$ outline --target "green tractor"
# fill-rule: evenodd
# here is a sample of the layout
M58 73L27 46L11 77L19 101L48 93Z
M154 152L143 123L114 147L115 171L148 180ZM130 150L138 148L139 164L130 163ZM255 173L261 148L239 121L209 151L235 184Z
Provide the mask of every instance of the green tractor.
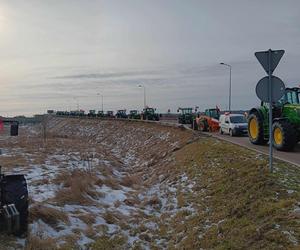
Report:
M113 111L107 111L105 115L103 116L106 118L115 118L114 113Z
M89 117L96 117L96 111L94 110L89 110L89 113L86 115Z
M130 110L130 112L128 118L131 119L141 119L141 115L138 110Z
M178 117L178 123L183 124L192 124L194 117L193 113L192 112L193 109L191 108L178 108L177 112L178 112L182 111L181 112Z
M286 151L292 151L300 139L300 88L294 87L296 88L286 88L284 96L277 102L273 104L272 110L273 120L272 128L273 140L273 145L277 150ZM260 107L256 108L252 108L249 112L248 119L248 131L250 142L257 145L262 145L267 143L269 139L269 111L268 104L262 102Z
M148 108L144 108L142 114L142 120L148 120L159 121L159 114L155 113L156 109L147 107Z
M126 115L126 110L117 110L116 117L116 118L123 119L127 119L128 117L127 113Z
M97 113L97 117L99 117L103 118L104 116L104 111L100 110L102 111L98 111Z

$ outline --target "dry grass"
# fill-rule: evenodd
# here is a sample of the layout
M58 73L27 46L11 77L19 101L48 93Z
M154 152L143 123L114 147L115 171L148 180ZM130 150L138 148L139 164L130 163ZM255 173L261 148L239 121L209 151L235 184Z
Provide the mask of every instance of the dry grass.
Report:
M95 239L98 232L91 226L88 226L86 230L85 229L84 233L88 238Z
M160 209L162 204L161 203L160 199L156 196L152 196L152 197L145 201L144 205L149 206L150 206L156 209Z
M142 181L141 175L139 174L131 174L133 175L128 175L123 178L122 179L120 183L122 185L128 187L135 187L141 185Z
M6 170L16 168L14 167L27 166L28 164L28 162L24 156L20 155L16 155L12 156L1 156L1 165L5 167Z
M287 189L276 175L271 175L267 170L267 165L264 157L257 158L257 154L239 147L208 138L203 138L199 142L188 145L182 150L176 152L176 158L179 168L187 173L190 179L195 181L194 191L189 198L202 209L201 213L186 217L187 214L177 214L165 231L171 230L170 245L175 244L177 240L176 235L185 234L184 239L178 244L178 248L193 249L203 248L208 249L267 249L292 248L293 244L282 231L293 232L295 238L300 238L300 227L298 222L289 218L290 212L299 200L299 192L288 194ZM181 194L177 197L180 204L184 205L186 197ZM287 165L282 163L275 163L283 168ZM274 225L280 225L279 229Z
M128 198L123 201L126 205L131 206L137 206L141 203L140 199L139 199L136 197L132 197Z
M107 212L103 214L103 217L108 224L117 224L118 220L114 213L109 211L107 211Z
M31 185L33 185L35 186L48 184L50 183L50 181L48 177L43 177L42 179L33 181L32 180Z
M43 143L40 138L25 138L19 145L27 152L37 152L41 147L41 157L35 161L41 163L48 154L67 154L80 151L79 157L89 162L90 171L78 170L59 173L53 182L62 186L52 201L59 205L69 204L94 205L97 201L93 198L98 198L101 193L96 192L95 188L105 185L117 190L125 186L132 189L123 204L137 208L133 215L127 217L112 210L122 205L121 200L107 207L107 212L102 215L107 223L116 225L131 235L140 238L133 249L144 249L146 244L152 249L197 249L281 249L294 247L284 231L290 232L296 239L300 239L299 215L291 211L299 199L299 170L291 174L289 167L283 164L277 165L285 169L291 176L286 180L286 173L277 173L270 175L266 170L266 160L249 151L209 138L200 137L199 141L190 143L194 135L184 130L162 127L155 124L147 124L107 121L97 121L73 119L57 119L58 124L49 129L47 141ZM96 215L84 214L79 210L72 215L78 218L88 225L86 231L76 227L68 237L63 237L67 242L61 249L76 249L81 232L97 241L89 249L128 249L127 240L119 230L112 235L107 225L94 225ZM175 192L161 196L172 200L176 194L177 201L161 210L162 205L159 196L147 197L143 200L137 199L137 193L144 193L154 185L161 183L162 191L169 192L163 185L175 186L176 182L180 185L179 178L183 173L194 182L193 192L187 191L184 185ZM50 249L55 246L55 242L37 235L30 238L27 249ZM44 218L46 223L55 227L64 219L53 218L33 207L33 219ZM110 167L103 163L93 166L89 153L92 148L97 152L97 157L110 162ZM125 168L123 156L128 155L128 149L132 150L135 159ZM123 178L114 175L114 170L127 171L127 176ZM150 206L158 211L150 215L142 210ZM96 176L95 172L102 174L105 178L101 179ZM13 143L5 142L7 146L16 147ZM293 193L286 193L287 189L297 190ZM59 161L53 159L53 163L58 165ZM43 184L43 180L34 184ZM157 225L151 228L151 222ZM85 131L86 127L93 128Z
M86 214L82 214L75 216L84 222L85 224L90 225L94 224L96 220L96 215L95 215L91 213L84 213Z
M106 179L102 180L102 184L107 186L111 188L116 190L120 190L121 188L120 184L118 179L116 178L107 177Z
M54 250L58 249L56 242L54 239L48 237L44 237L40 235L30 235L27 239L26 243L25 250Z
M40 204L36 205L34 205L34 206L30 208L30 221L35 221L39 219L43 220L46 224L48 224L53 227L56 228L60 222L62 222L66 224L69 224L69 220L68 215L64 212L55 208L47 206Z
M118 224L126 221L127 220L128 220L127 216L124 215L118 212L111 211L107 210L102 216L108 224L114 224L118 225Z
M102 166L101 167L100 165L99 170L103 176L108 177L114 176L113 175L113 169L110 167L104 165Z
M119 235L121 236L116 236L109 238L111 237L105 236L99 237L91 246L91 250L105 250L128 249L128 247L126 244L127 240L125 236Z
M104 195L95 190L95 186L99 178L95 174L95 173L77 169L70 172L63 172L58 175L53 182L59 184L60 182L63 186L63 188L57 191L54 201L60 204L72 204L89 205L94 203L93 199L99 198Z

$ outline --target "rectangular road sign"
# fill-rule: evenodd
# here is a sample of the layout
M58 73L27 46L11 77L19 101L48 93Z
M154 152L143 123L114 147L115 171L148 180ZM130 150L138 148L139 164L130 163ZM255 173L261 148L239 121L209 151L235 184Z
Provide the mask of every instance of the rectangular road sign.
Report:
M285 51L283 50L271 50L271 61L269 66L269 51L264 51L256 52L255 55L258 60L268 75L273 73L273 72L277 66L283 55ZM272 72L269 72L269 68L270 70Z

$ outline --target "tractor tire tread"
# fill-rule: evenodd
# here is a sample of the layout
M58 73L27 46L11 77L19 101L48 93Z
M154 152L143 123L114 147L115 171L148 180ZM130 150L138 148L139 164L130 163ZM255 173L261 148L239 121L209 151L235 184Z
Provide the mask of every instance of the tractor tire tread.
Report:
M274 122L272 127L272 131L274 131L275 128L278 127L282 130L283 136L283 141L281 145L276 145L273 138L273 145L277 150L282 151L292 151L295 146L297 143L297 134L295 128L289 122L285 120L280 120L282 121L276 121Z
M249 139L252 144L258 145L262 145L266 144L267 141L264 138L264 134L263 121L259 114L257 112L253 112L255 113L250 114L248 120L248 129ZM256 139L252 138L251 139L250 132L250 122L251 118L255 118L257 120L258 126L258 131L259 129L258 135Z

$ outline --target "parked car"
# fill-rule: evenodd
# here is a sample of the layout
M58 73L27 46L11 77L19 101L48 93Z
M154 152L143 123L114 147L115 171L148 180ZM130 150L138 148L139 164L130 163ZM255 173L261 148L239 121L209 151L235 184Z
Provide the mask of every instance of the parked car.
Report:
M241 114L223 114L225 115L221 115L219 120L220 124L220 132L221 134L225 133L230 135L231 136L242 135L246 135L248 132L248 127L247 120L245 116Z

